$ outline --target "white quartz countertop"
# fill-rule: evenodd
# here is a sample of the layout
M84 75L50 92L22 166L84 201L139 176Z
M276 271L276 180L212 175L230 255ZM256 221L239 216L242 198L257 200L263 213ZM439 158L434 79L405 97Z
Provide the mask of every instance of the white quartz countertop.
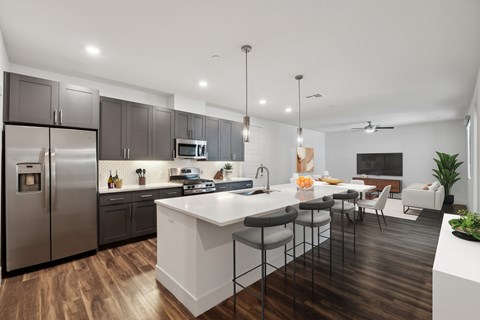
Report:
M127 185L121 186L123 187L119 189L115 188L111 189L105 188L99 188L99 193L101 194L105 194L123 192L139 191L146 190L156 189L169 188L182 187L182 183L165 182L167 183L152 183L144 185Z
M480 242L476 242L460 239L453 235L451 226L448 223L449 220L459 218L459 215L448 214L444 214L443 220L436 252L433 270L441 272L468 280L480 283Z
M294 205L306 201L317 199L335 193L344 192L350 188L343 186L336 186L316 184L313 190L309 191L298 190L294 184L271 185L271 190L276 190L268 194L262 194L247 196L239 194L251 189L246 189L237 191L213 193L195 196L173 198L156 200L157 205L169 208L197 218L219 226L224 226L240 222L247 216L263 214L269 213L284 209L287 205Z

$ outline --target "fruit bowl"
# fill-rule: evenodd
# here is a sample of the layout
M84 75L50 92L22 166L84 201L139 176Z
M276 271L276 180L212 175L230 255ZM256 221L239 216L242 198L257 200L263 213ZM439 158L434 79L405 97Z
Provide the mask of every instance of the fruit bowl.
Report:
M332 185L336 185L344 181L339 179L333 178L324 178L326 177L322 178L322 181L326 182Z
M314 180L310 177L300 176L296 181L295 183L298 189L301 190L312 190L314 186Z

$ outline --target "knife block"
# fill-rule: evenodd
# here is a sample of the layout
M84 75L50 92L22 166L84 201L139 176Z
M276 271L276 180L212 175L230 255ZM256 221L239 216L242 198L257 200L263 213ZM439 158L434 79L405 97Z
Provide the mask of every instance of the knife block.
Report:
M146 177L139 177L139 185L145 185L146 183Z

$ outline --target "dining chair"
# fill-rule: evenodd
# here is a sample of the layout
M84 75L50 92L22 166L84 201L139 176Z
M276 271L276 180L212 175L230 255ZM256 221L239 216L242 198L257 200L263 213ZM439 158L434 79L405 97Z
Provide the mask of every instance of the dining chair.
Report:
M379 226L381 231L382 231L382 229L378 213L378 211L380 211L382 215L384 222L385 226L387 226L383 211L386 205L391 188L390 184L389 186L385 186L381 193L379 197L373 200L362 199L357 201L357 205L358 205L360 209L361 207L363 212L366 209L370 209L375 210L376 215Z

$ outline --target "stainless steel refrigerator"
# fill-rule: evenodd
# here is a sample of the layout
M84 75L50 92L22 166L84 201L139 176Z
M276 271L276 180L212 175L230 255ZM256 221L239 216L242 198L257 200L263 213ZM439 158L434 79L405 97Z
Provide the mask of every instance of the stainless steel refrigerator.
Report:
M70 256L92 250L97 249L97 163L96 132L92 131L56 128L5 125L5 159L4 163L5 209L6 270L10 271Z

